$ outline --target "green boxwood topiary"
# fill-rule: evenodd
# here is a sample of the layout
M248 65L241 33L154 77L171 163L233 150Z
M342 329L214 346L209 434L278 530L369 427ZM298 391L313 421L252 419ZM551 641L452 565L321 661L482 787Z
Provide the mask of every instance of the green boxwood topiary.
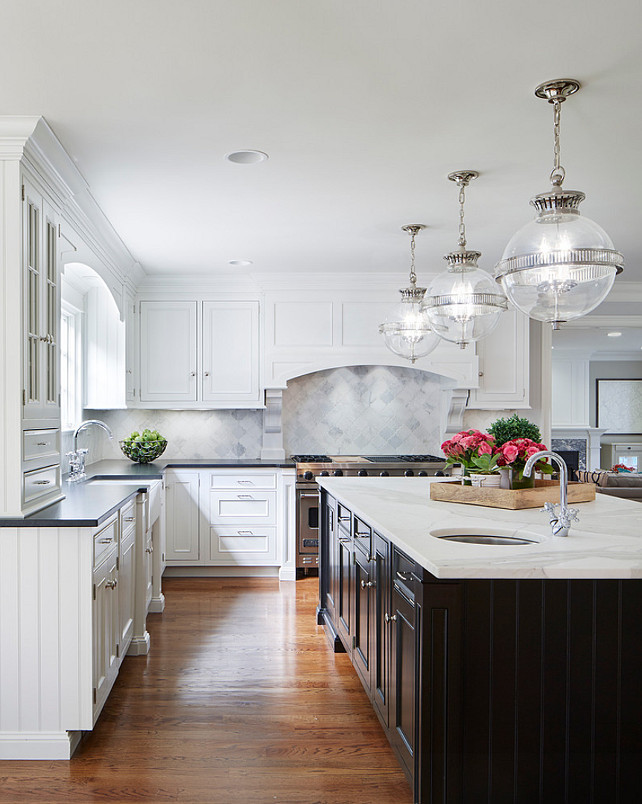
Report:
M510 418L500 418L493 422L487 429L488 433L494 437L496 446L499 447L505 443L516 438L528 438L536 442L541 442L541 434L539 429L536 425L525 418L520 418L517 414L513 414Z

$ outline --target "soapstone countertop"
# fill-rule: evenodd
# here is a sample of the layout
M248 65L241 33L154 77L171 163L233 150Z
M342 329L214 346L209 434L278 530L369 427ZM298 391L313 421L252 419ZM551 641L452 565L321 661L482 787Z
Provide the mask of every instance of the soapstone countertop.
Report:
M160 459L148 464L139 464L126 459L103 460L86 466L86 480L69 483L63 476L63 487L64 499L25 517L0 518L0 528L7 527L96 527L107 519L122 505L146 487L146 482L162 479L167 467L184 468L228 468L236 470L246 468L292 468L296 465L291 460L269 461L258 459L169 459ZM108 484L96 484L89 481L93 479L110 480ZM140 481L139 487L132 481Z
M538 509L510 510L429 500L430 482L440 482L431 478L381 477L351 478L318 478L316 482L437 578L517 578L555 579L642 578L642 503L599 494L593 502L571 504L578 509L579 522L573 522L569 537L552 537L547 514ZM476 545L443 540L432 536L431 530L457 530L461 533L497 533L501 535L518 535L538 539L538 543L523 545Z

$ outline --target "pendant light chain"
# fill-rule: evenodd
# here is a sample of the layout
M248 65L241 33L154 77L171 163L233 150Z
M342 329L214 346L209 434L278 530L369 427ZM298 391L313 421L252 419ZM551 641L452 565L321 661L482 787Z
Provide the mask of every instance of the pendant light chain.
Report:
M459 234L458 245L462 248L466 248L466 235L464 215L465 191L466 184L462 181L458 181L459 189L459 194L458 199L460 207L459 214Z
M550 176L551 184L560 188L565 178L565 170L560 163L560 135L561 105L562 101L558 99L552 102L554 109L554 166Z
M410 279L410 283L413 288L416 286L416 278L417 280L415 269L415 243L416 231L411 231L411 258Z

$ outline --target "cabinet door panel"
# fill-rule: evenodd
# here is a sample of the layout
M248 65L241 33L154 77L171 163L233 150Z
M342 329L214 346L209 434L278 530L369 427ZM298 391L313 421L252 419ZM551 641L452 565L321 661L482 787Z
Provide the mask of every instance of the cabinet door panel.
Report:
M197 301L142 301L140 305L141 316L140 355L141 401L162 402L185 401L197 401L197 353L196 349Z
M388 636L389 628L385 621L385 616L389 611L390 606L389 595L389 556L390 546L387 540L374 532L374 596L372 660L372 681L373 703L387 727L389 722L389 683Z
M355 549L354 554L354 601L355 605L353 621L353 662L363 681L366 689L370 694L371 680L371 622L373 598L369 565L367 557L363 556L359 550Z
M203 303L203 365L202 400L220 403L227 401L259 401L259 343L258 328L259 312L258 301L211 301Z
M337 624L339 633L344 639L347 650L351 651L351 604L353 579L352 564L352 557L353 549L351 543L351 539L345 536L339 530L338 549L338 588L337 603L338 607L337 616Z
M472 391L470 407L477 409L491 409L514 406L525 407L529 405L529 319L522 313L513 309L502 313L498 323L492 333L477 344L477 351L480 362L480 388Z
M119 553L118 595L119 601L120 634L119 639L121 648L120 657L124 655L133 635L135 595L135 578L134 574L135 558L135 528L131 529L122 536Z
M199 473L168 473L166 484L166 532L167 546L166 555L167 561L199 561Z
M414 776L414 763L416 736L415 731L416 681L417 676L416 623L416 609L414 604L405 597L393 583L392 600L393 616L391 642L391 684L393 692L391 703L391 722L392 738L402 760L410 774Z

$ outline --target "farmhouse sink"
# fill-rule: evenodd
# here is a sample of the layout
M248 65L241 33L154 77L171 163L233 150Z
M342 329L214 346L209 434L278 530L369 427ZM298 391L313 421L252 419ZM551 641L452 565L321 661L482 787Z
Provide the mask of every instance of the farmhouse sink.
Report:
M513 531L491 528L473 528L439 529L430 531L430 535L435 538L446 541L452 541L465 544L484 545L517 546L522 546L539 543L541 539L538 535L530 532L520 533Z

